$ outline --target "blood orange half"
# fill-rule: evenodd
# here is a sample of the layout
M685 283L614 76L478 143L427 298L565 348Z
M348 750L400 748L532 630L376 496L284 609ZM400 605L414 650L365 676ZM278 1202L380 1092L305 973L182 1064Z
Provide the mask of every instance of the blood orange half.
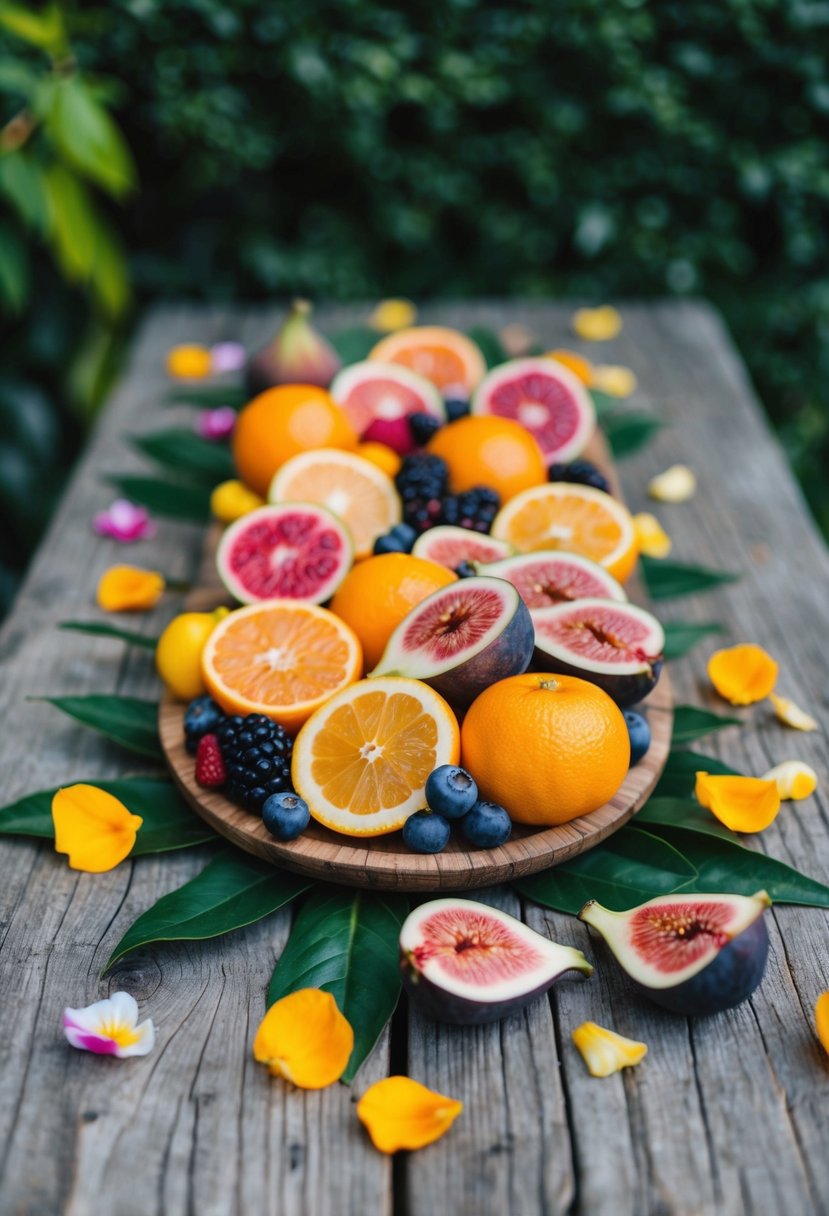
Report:
M355 432L362 436L374 422L392 423L413 413L428 413L442 422L446 422L446 412L441 395L429 380L399 363L368 360L347 367L337 375L330 387L330 394L345 412Z
M393 333L380 341L370 353L369 359L376 362L401 364L427 379L447 398L468 398L485 375L486 363L480 349L470 338L458 331L447 327L433 326L416 326Z
M555 360L543 357L512 360L495 368L488 373L475 392L472 405L472 414L495 415L517 421L531 433L538 443L547 465L572 460L582 452L595 428L595 410L592 400L583 385L571 371Z

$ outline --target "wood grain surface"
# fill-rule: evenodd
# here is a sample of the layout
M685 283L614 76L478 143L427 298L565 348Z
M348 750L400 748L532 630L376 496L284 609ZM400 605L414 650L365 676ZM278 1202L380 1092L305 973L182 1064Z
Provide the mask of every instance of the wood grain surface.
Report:
M479 893L560 942L576 944L597 964L593 979L564 978L544 1000L499 1025L470 1029L435 1026L404 1006L353 1084L310 1094L291 1090L253 1064L249 1046L264 1006L264 989L290 927L289 911L214 942L161 946L126 957L103 981L98 973L134 917L203 868L208 854L203 848L126 862L107 875L76 874L44 843L5 838L0 846L0 1212L13 1214L174 1213L315 1216L549 1215L608 1216L823 1216L829 1209L829 1066L813 1032L814 999L829 986L829 913L776 906L768 916L772 946L766 978L752 1000L732 1012L694 1021L667 1016L635 996L599 941L579 921L522 903L509 887ZM674 303L624 306L621 337L586 353L634 368L641 387L630 408L650 408L671 424L643 452L619 465L626 497L633 510L655 509L674 541L674 557L740 571L742 582L658 606L662 619L723 622L727 640L760 641L780 662L779 690L829 722L829 667L825 646L829 558L717 317L704 304ZM180 308L152 312L141 331L122 382L94 435L0 638L0 797L4 803L35 789L136 771L145 766L30 696L109 691L155 697L159 689L147 656L114 642L54 630L59 619L97 619L92 590L105 567L125 559L182 578L196 578L199 529L162 520L157 538L127 551L91 535L90 517L113 498L104 476L144 468L122 436L191 420L191 412L166 407L163 355L174 341L238 338L254 346L272 334L275 314ZM466 1108L448 1136L421 1152L390 1161L373 1150L354 1116L355 1099L391 1068L464 1101ZM159 1031L153 1055L123 1062L72 1052L58 1031L63 1005L81 1005L121 988L132 992ZM825 727L811 736L785 731L764 704L736 712L744 722L697 745L751 774L789 757L803 758L829 781ZM750 844L829 882L829 818L823 788L807 802L785 805L774 825ZM466 325L526 323L551 345L569 346L570 305L480 303L424 309L423 319ZM588 1076L569 1036L587 1018L649 1043L649 1055L637 1068L601 1081ZM705 658L721 640L712 638L671 668L676 701L724 711L705 678ZM701 492L683 506L653 505L645 498L646 479L678 460L696 469ZM127 625L154 635L181 604L172 594L151 615L125 619ZM339 309L319 314L323 325L351 324L366 311Z

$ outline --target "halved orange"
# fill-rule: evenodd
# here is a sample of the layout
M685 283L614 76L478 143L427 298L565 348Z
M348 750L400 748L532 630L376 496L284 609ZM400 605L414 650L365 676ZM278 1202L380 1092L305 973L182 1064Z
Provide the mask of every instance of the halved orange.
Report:
M528 489L507 502L494 519L492 536L510 542L518 552L554 549L577 553L596 561L621 582L631 575L638 556L633 520L625 505L601 490L578 484L554 482Z
M388 335L371 350L369 360L403 365L433 383L445 397L467 398L486 374L486 363L480 348L467 336L452 328L437 326L414 326Z
M440 695L418 680L399 677L384 677L360 681L334 696L309 719L296 738L292 762L292 781L297 792L305 799L314 818L332 830L351 836L377 836L400 829L412 813L425 807L425 783L431 771L439 765L457 763L459 755L459 727L453 711Z
M211 632L202 654L202 673L206 687L221 708L231 714L263 713L282 725L294 734L318 707L359 678L363 662L360 642L346 623L325 608L285 599L267 601L237 609L224 618Z
M268 495L271 504L292 501L312 502L326 507L346 524L353 539L356 559L371 554L375 539L401 520L401 504L392 479L369 460L349 452L332 449L321 448L299 454L286 462L273 478Z

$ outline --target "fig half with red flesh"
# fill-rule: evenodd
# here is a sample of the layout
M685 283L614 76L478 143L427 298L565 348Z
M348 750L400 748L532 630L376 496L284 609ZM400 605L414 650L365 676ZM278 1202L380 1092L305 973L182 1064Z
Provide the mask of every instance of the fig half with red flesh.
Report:
M418 537L412 550L412 555L436 562L454 570L463 562L492 563L509 555L513 551L508 542L496 539L469 529L450 525L443 525L427 529Z
M534 633L530 613L516 589L508 582L483 576L472 576L440 589L415 606L392 633L381 660L370 676L399 675L419 679L433 687L455 708L465 709L486 688L497 681L525 672L532 658Z
M573 603L532 609L531 613L535 630L535 659L543 670L580 677L601 687L622 709L640 701L650 693L656 684L662 668L665 636L661 625L648 611L628 603L619 603L597 598L586 598Z
M621 584L601 566L582 555L551 551L516 554L488 564L481 570L482 574L505 579L516 587L529 608L533 609L588 598L596 598L627 602L627 596Z
M624 912L613 912L591 899L582 909L578 917L599 932L616 958L639 991L667 1010L685 1016L709 1015L736 1006L752 994L762 979L768 951L768 935L762 913L772 904L765 890L750 897L727 894L664 895Z
M592 399L580 381L565 366L543 356L510 360L490 370L476 390L472 402L472 414L490 414L518 421L532 434L541 449L546 464L569 461L581 454L593 433L596 420L595 409Z
M426 1015L439 1021L462 1025L478 1025L502 1019L547 991L564 972L575 969L588 977L594 970L580 950L554 943L497 908L469 900L448 898L422 904L409 915L400 932L401 965L405 989Z

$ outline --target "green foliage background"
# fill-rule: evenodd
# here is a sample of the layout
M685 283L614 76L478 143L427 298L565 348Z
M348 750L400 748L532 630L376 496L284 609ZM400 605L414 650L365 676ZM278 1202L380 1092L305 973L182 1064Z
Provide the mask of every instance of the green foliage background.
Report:
M55 50L0 33L0 125L30 101L8 65L21 62L35 73L71 78L74 108L62 123L48 107L27 152L83 183L94 250L84 267L67 265L53 228L23 216L0 176L0 284L9 285L9 231L27 232L29 296L18 293L16 331L0 355L0 400L38 399L41 422L32 468L63 444L56 472L78 436L70 414L99 400L125 327L128 277L139 303L162 294L227 299L307 294L317 298L428 297L491 294L578 296L592 299L682 293L707 295L723 310L824 530L829 531L829 259L829 3L815 0L444 0L438 7L350 0L112 0L57 9L65 16L67 47ZM22 534L0 560L19 566L32 537ZM5 461L0 461L0 495L20 497ZM4 441L15 427L16 407L1 412ZM121 147L108 114L114 114L133 155ZM120 277L120 248L128 250L128 273ZM134 158L139 188L130 194Z

